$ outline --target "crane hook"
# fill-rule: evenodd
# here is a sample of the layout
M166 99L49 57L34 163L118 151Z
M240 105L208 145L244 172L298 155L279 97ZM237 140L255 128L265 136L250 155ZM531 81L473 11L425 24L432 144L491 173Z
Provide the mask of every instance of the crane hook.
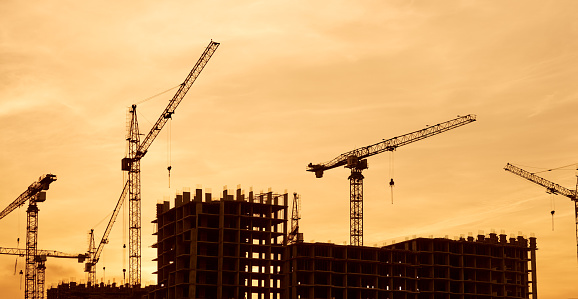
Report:
M172 168L172 166L168 166L167 168L168 172L168 186L170 189L170 172Z
M393 188L395 184L393 179L392 177L389 183L391 191L391 202L393 205Z

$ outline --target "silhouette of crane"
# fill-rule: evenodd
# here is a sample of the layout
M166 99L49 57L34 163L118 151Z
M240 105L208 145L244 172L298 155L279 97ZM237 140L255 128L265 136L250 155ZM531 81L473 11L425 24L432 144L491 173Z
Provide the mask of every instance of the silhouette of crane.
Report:
M507 164L504 169L507 171L517 175L528 180L545 188L548 193L562 195L569 198L574 202L575 210L576 237L577 251L577 258L578 256L578 176L577 180L576 190L570 190L562 186L527 171L508 163Z
M0 213L0 219L4 218L8 214L28 201L27 216L26 248L25 253L26 260L25 273L25 299L34 299L39 298L38 277L37 251L38 229L38 210L37 203L46 201L46 194L43 190L48 190L51 183L57 180L56 175L51 174L47 174L40 177L39 180L31 184L22 194Z
M302 242L303 240L303 234L299 232L299 220L301 219L300 214L300 197L297 193L293 193L294 196L292 206L291 229L291 230L288 236L288 241L290 244Z
M61 258L72 258L77 259L78 263L82 263L87 258L88 254L70 254L58 251L52 250L41 250L37 249L34 259L36 263L36 296L33 298L44 299L45 281L45 273L46 267L45 263L48 257ZM0 247L0 254L9 255L17 255L22 257L26 256L27 250L16 248L4 248Z
M127 135L128 151L127 157L123 158L121 162L121 169L128 172L128 178L98 247L94 251L85 266L85 272L88 272L88 280L93 286L96 281L96 266L103 248L108 242L108 237L125 198L128 193L129 199L129 272L129 285L134 286L140 286L141 282L141 192L140 169L140 160L144 157L152 143L161 131L168 120L171 119L176 109L220 44L211 40L201 56L165 109L142 142L141 143L136 111L136 105L132 105L129 111L131 117L129 122Z
M454 119L410 133L379 142L375 144L359 148L342 154L328 162L317 164L308 163L307 171L314 172L317 178L321 178L324 171L341 166L351 169L350 182L350 244L356 246L363 246L363 178L362 171L368 168L366 158L388 151L395 151L398 147L436 135L472 122L476 120L476 115L469 114L465 116L459 116Z

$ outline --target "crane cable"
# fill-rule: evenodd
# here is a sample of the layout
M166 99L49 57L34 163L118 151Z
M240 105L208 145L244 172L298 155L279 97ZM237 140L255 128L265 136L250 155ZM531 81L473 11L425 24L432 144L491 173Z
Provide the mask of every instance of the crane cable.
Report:
M516 164L510 163L513 165L519 167L531 168L538 169L542 169L542 170L534 172L530 172L533 174L541 173L543 172L547 172L555 170L559 170L570 166L576 166L577 164L575 163L567 165L554 168L547 168L531 166L526 165Z
M17 247L15 248L19 249L19 243L20 237L19 239L20 231L20 221L21 215L20 217L21 211L20 213L21 209L20 208L21 206L18 207L18 213L17 211L18 216L17 223ZM17 273L17 267L18 257L20 256L16 256L15 263L14 271L14 275L18 274Z
M552 224L552 231L554 231L554 222L555 206L555 194L552 193L551 196L551 208Z
M390 151L389 160L390 164L389 162L390 169L389 167L390 180L389 184L391 192L391 202L393 205L393 188L395 184L393 179L394 175L394 150Z
M168 186L170 190L170 176L172 167L171 164L172 156L171 158L172 147L171 143L172 139L172 118L169 118L169 122L167 138L167 162L168 168L167 166L168 174Z
M176 88L181 86L183 84L179 84L175 86L168 89L164 91L149 97L142 100L134 104L137 105L146 102L156 97L166 93Z
M127 225L126 220L127 208L127 204L123 204L123 218L122 216L123 223L123 230L122 228L123 234L123 284L126 283L126 276L125 278L126 270L126 265L127 255L126 250L127 236Z
M567 167L571 166L575 166L576 164L577 163L572 163L574 164L571 164L555 168L542 170L543 171L534 172L537 173L546 172L548 171L557 170Z

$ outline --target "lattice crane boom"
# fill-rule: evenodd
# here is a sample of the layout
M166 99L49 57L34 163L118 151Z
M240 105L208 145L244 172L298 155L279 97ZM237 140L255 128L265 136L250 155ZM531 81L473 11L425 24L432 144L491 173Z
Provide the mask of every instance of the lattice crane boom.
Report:
M461 116L451 120L444 122L416 131L389 139L367 146L356 149L342 154L327 162L319 164L314 164L310 163L307 168L307 171L314 172L318 178L322 177L323 171L335 168L341 166L347 165L349 157L355 157L359 160L388 151L393 151L397 148L450 130L472 122L476 120L476 115L470 114L465 116Z
M105 244L108 244L108 239L111 232L113 226L120 211L127 194L128 190L128 179L125 183L123 190L116 205L112 215L110 219L104 232L98 247L94 251L90 250L87 261L85 265L85 270L88 274L88 281L91 285L95 285L96 281L96 267Z
M510 172L528 180L541 186L546 188L549 192L555 194L559 194L567 197L574 201L576 201L578 197L576 191L577 190L571 190L564 187L525 170L515 166L509 163L508 162L504 169Z
M220 44L211 40L211 41L195 65L177 91L150 131L139 146L135 158L139 159L143 157L152 143L163 128L166 123L172 116L175 110L191 87Z
M470 123L476 121L476 116L472 114L464 116L458 116L457 118L428 127L427 128L402 135L344 153L329 161L324 163L318 164L309 163L306 170L315 173L317 178L321 178L324 171L341 166L351 169L350 182L350 244L356 246L363 246L363 178L362 171L367 168L367 162L366 158L388 151L393 151L399 147L408 144L439 134Z
M108 238L112 229L113 224L114 224L119 213L124 200L128 191L128 182L126 182L120 197L115 208L103 235L98 247L96 249L95 253L96 261L94 262L97 262L99 258L105 244L108 244Z
M87 254L74 254L66 253L54 250L41 250L37 249L37 256L42 256L58 258L74 258L82 262L88 257ZM18 248L10 248L0 247L0 254L11 255L17 255L22 257L26 255L26 250Z
M7 215L15 209L24 204L28 200L40 192L44 190L48 190L51 183L57 180L56 175L51 174L47 174L40 177L39 180L31 184L22 194L0 213L0 219L4 218Z
M567 197L574 202L575 212L576 238L577 250L577 258L578 256L578 180L575 190L571 190L527 171L513 165L508 162L504 169L510 172L528 180L541 186L546 188L549 193L555 194L559 194Z

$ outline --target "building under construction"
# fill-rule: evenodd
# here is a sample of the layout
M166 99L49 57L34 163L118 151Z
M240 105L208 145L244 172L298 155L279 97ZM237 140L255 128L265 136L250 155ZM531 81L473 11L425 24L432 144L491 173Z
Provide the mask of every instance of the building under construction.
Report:
M157 239L158 286L148 297L157 299L178 298L344 298L352 299L375 298L536 298L536 238L507 238L505 234L462 238L455 240L440 238L419 238L383 247L351 246L325 243L302 243L287 244L287 224L288 194L258 193L250 192L247 197L239 188L234 195L225 189L221 198L216 199L198 188L194 194L187 192L177 195L173 209L167 201L157 205L156 233Z
M350 246L321 243L299 243L288 246L287 265L288 273L287 298L419 298L536 298L536 279L535 264L536 239L532 237L528 240L521 236L507 240L506 235L489 234L491 236L478 235L476 239L469 237L461 240L419 238L379 248Z
M288 194L258 193L249 192L247 197L238 189L235 194L228 194L228 190L224 190L221 199L213 199L211 193L204 193L198 188L191 198L190 191L176 196L174 208L170 208L167 200L162 204L157 204L157 219L152 222L158 226L156 247L158 252L157 261L158 289L152 294L151 298L255 298L278 298L285 297L283 288L285 253L286 247Z

